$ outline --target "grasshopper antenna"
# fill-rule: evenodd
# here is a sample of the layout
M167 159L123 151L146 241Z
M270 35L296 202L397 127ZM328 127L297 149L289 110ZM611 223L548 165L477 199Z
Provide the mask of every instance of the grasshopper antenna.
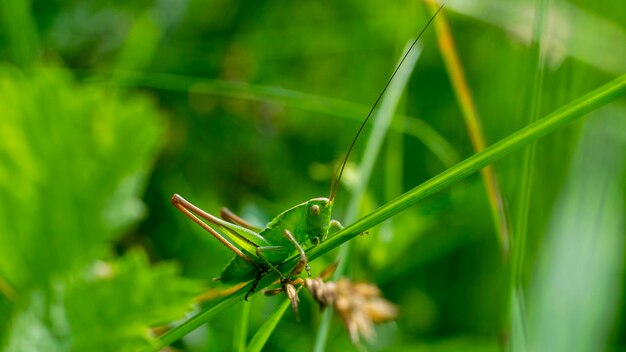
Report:
M342 175L350 154L359 136L370 117L377 106L388 87L410 52L426 30L444 6L443 3L423 28L406 52L397 66L381 92L364 120L351 144L338 172L336 173L337 177L333 179L330 192L329 201L332 203L335 199Z

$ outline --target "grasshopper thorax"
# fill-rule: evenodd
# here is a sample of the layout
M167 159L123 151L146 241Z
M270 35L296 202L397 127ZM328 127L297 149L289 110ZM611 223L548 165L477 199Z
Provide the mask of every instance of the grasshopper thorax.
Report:
M327 198L315 198L306 202L306 219L309 239L310 238L313 244L317 244L321 241L325 240L328 235L329 228L331 220L332 206L332 202Z

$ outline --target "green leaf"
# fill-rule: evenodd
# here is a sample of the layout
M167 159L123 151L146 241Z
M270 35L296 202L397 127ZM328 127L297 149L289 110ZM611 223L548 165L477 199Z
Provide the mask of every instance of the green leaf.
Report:
M111 263L99 262L84 275L65 281L56 282L49 291L33 291L18 309L12 321L12 328L7 341L7 350L12 351L41 350L104 351L132 351L151 345L152 340L149 328L181 317L187 310L190 303L198 293L198 285L193 281L179 278L175 267L171 265L161 265L151 268L145 255L140 252L132 252L119 260Z
M152 104L143 98L127 96L103 86L82 86L74 83L66 71L41 68L25 73L6 67L0 67L0 114L3 118L0 132L0 180L0 198L3 202L0 217L0 289L9 300L10 313L5 328L3 345L10 351L48 350L132 351L153 344L149 327L180 318L188 309L199 289L196 282L180 278L172 265L162 265L152 268L143 253L133 252L119 259L104 261L99 259L109 252L109 242L119 237L124 230L143 216L145 209L139 197L153 159L158 150L162 128L158 113Z
M113 90L95 86L78 86L64 71L40 68L26 74L9 67L0 67L0 151L0 205L0 275L18 292L31 287L42 286L53 274L60 274L96 258L106 250L107 242L120 236L122 230L142 217L145 211L139 196L146 178L146 173L159 147L162 127L157 111L146 99L126 97Z
M100 346L102 351L108 351L124 349L133 350L146 344L133 343L148 338L148 327L157 326L182 317L199 291L195 282L180 278L172 265L163 264L150 268L147 258L140 251L127 255L111 266L111 274L79 282L69 287L65 297L67 315L70 325L75 332L73 346L74 350L86 350L93 346Z

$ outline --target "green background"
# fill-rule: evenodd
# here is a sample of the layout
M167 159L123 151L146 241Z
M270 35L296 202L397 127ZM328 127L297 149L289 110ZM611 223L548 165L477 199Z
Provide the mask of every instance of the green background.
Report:
M166 325L192 311L193 298L205 289L224 287L212 282L233 254L169 204L175 192L215 215L223 205L260 226L287 208L311 198L328 195L333 172L398 61L407 42L421 30L431 14L420 1L152 1L34 1L2 0L0 15L0 343L4 350L136 350L155 341L150 327ZM352 242L346 275L354 280L374 282L399 309L398 320L377 327L378 340L360 347L371 350L439 351L546 350L620 350L624 345L624 230L626 111L623 99L539 141L531 170L532 188L527 220L519 217L524 151L515 152L495 164L512 230L526 225L525 246L510 242L522 271L511 275L511 256L503 254L481 176L475 175L389 219ZM445 10L480 118L486 143L492 144L528 124L535 72L544 70L537 115L541 117L626 71L626 7L622 1L480 1L449 1ZM359 215L365 214L474 153L432 26L422 38L423 49L400 102L396 116L359 207ZM299 323L288 310L264 347L273 351L307 350L315 341L321 316L315 302L302 291ZM174 346L187 351L230 351L238 344L233 334L241 319L241 303L220 314ZM372 124L357 142L338 192L333 218L343 221ZM285 297L251 297L248 335L249 339ZM547 23L542 33L545 59L539 65L531 39L534 13L543 13ZM353 348L340 319L332 319L327 350ZM335 260L336 252L311 263L315 274Z

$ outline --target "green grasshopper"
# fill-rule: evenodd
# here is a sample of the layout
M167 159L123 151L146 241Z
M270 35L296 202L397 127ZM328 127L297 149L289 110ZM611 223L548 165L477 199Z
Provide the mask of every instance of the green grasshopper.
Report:
M304 267L310 277L310 269L303 245L317 245L343 227L337 220L331 219L332 209L342 175L349 156L360 134L385 92L387 88L411 50L442 8L443 4L437 12L433 15L409 48L379 95L359 129L331 185L329 198L315 198L295 206L279 214L262 229L255 227L225 208L221 209L221 218L209 214L175 193L171 200L173 205L216 238L237 255L226 266L219 277L215 279L227 283L238 283L255 280L254 284L245 297L246 301L250 294L254 292L259 281L263 275L271 271L277 273L283 286L291 282L291 277L300 274ZM301 259L287 276L280 272L277 267L292 256L297 253ZM201 220L206 220L209 224Z

